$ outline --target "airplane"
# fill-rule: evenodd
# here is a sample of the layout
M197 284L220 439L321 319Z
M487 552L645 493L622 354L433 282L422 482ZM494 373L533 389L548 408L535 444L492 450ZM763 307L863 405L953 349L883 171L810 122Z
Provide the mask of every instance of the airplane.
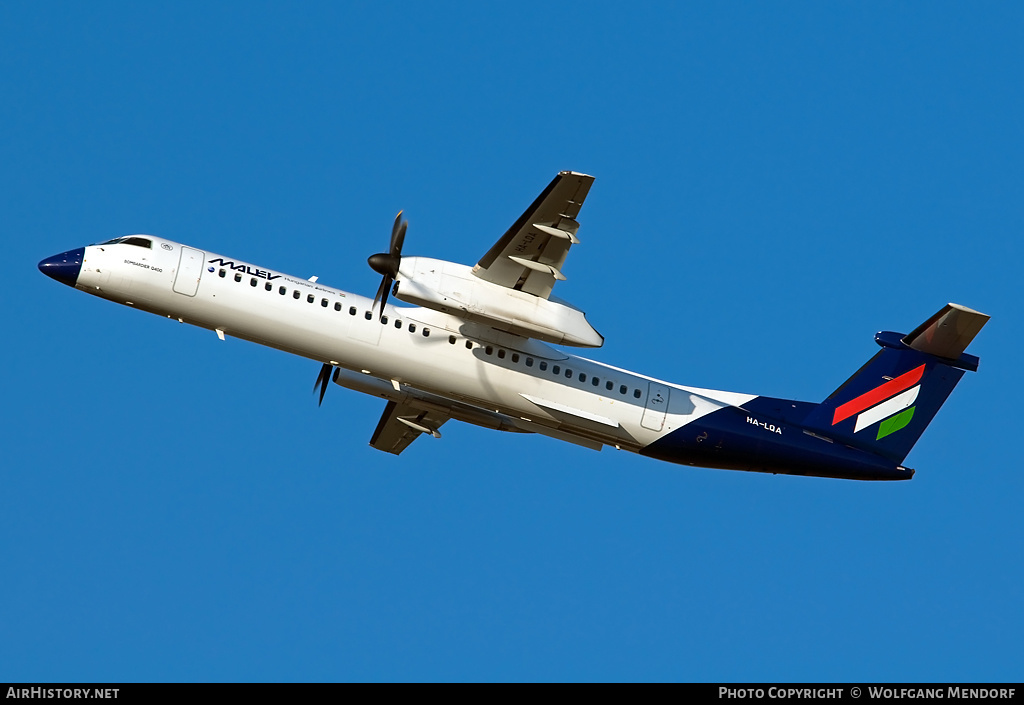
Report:
M881 349L824 401L817 403L706 389L667 382L565 352L553 346L596 348L605 342L580 309L551 295L572 246L579 243L577 218L594 178L579 172L562 171L474 266L402 254L407 225L400 212L395 221L388 251L370 256L368 263L383 279L373 299L198 248L149 235L130 235L64 252L40 261L38 269L55 280L104 299L214 331L222 341L229 335L321 362L316 384L321 404L330 382L387 400L384 411L369 440L372 447L398 456L421 434L440 439L440 427L451 419L501 431L540 434L598 451L607 446L674 463L700 467L859 480L908 480L916 471L901 464L966 370L977 371L979 359L964 351L990 317L956 303L945 306L910 333L880 332L874 338ZM408 306L388 304L390 294Z

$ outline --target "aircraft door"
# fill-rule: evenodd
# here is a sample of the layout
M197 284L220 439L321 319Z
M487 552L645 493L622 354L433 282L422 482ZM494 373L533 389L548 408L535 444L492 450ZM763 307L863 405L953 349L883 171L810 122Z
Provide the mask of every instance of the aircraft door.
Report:
M650 382L646 404L641 423L644 428L655 431L661 431L664 425L670 396L670 388L665 385L655 382Z
M203 252L186 246L182 246L179 264L173 286L175 292L188 296L195 296L202 272L205 256Z

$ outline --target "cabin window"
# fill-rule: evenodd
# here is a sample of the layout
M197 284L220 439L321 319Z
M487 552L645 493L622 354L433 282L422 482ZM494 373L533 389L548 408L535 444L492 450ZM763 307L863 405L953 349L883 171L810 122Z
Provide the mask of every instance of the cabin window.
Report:
M499 349L497 355L499 359L504 359L506 355L506 351L503 349Z
M485 354L490 356L493 352L493 347L491 346L486 346L485 349Z
M287 291L286 287L282 286L280 287L279 288L279 293L280 295L284 295L288 292Z
M552 367L552 371L554 375L558 375L559 374L561 370L560 366L556 365Z
M411 322L408 326L408 331L411 333L415 333L416 329L416 324Z
M597 387L600 385L600 379L596 376L592 378L592 386Z
M349 314L353 316L355 316L357 312L357 311L356 307L352 306L349 309Z
M517 353L513 353L511 357L511 361L514 363L518 363L520 358L520 357Z
M546 361L540 361L539 364L539 368L542 372L543 371L547 370L547 366L548 366Z
M606 382L606 389L610 391L614 389L614 383L610 380Z
M454 335L450 335L448 339L450 344L454 345L456 342L456 338Z
M581 372L579 375L579 381L581 382L585 382L586 380L586 374Z
M624 394L623 395L627 393L628 389L626 385L621 385L619 390L620 394Z
M397 319L394 323L394 327L397 329L401 329L402 327L402 321Z
M259 281L255 278L251 278L250 282L250 286L252 287L256 287Z
M382 316L380 320L380 322L382 325L386 325L388 322L388 317L386 316Z
M534 363L534 359L531 357L527 357L525 361L526 366L528 367L532 367Z
M422 331L423 338L424 337L429 337L430 333L430 329L425 327Z
M567 379L571 379L573 375L573 371L571 369L567 368L565 371L565 376Z
M335 302L334 306L334 310L338 312L342 311L342 306L340 302Z
M297 300L300 298L301 294L302 293L298 290L294 290L293 293L293 298Z
M128 237L121 241L124 244L137 246L152 249L152 241L146 238L136 237Z
M328 307L329 303L328 299L324 298L321 301L321 306L325 308Z
M222 269L220 269L218 274L220 278L225 278L226 274L226 270Z
M372 320L372 312L367 310L364 314L364 318L367 320Z
M472 341L468 340L467 340L465 344L465 345L467 349L472 350L473 346L473 345Z
M641 398L642 393L640 389L638 388L634 390L633 396L638 399Z
M308 294L307 297L307 302L312 304L315 300L315 296L312 294Z
M265 285L265 290L268 292L272 291L273 286L270 282L266 282Z
M240 272L236 272L234 277L234 281L236 282L240 282L242 278L242 276Z

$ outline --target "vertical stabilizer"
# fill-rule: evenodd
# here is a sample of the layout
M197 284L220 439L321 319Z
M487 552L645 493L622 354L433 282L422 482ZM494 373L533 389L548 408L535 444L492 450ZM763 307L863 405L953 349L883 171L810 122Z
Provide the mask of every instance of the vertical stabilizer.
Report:
M848 445L881 455L897 463L902 462L966 371L977 371L978 358L963 352L990 317L957 304L949 304L908 335L886 332L876 334L876 342L883 348L805 418L805 426Z

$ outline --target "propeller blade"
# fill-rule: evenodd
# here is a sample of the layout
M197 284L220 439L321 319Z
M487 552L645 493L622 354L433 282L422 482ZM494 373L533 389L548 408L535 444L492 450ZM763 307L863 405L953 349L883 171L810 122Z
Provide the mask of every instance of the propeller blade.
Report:
M324 363L321 369L315 384L314 385L314 392L319 386L319 397L318 406L321 406L333 371L333 365L326 363Z
M382 319L393 279L385 274L374 300L374 306L380 301L379 320Z
M400 260L401 253L408 225L408 220L403 220L396 233L393 234L390 252L391 256Z
M395 219L392 230L390 242L391 242L391 251L393 251L398 233L401 225L401 221L402 215L404 211L399 211Z

